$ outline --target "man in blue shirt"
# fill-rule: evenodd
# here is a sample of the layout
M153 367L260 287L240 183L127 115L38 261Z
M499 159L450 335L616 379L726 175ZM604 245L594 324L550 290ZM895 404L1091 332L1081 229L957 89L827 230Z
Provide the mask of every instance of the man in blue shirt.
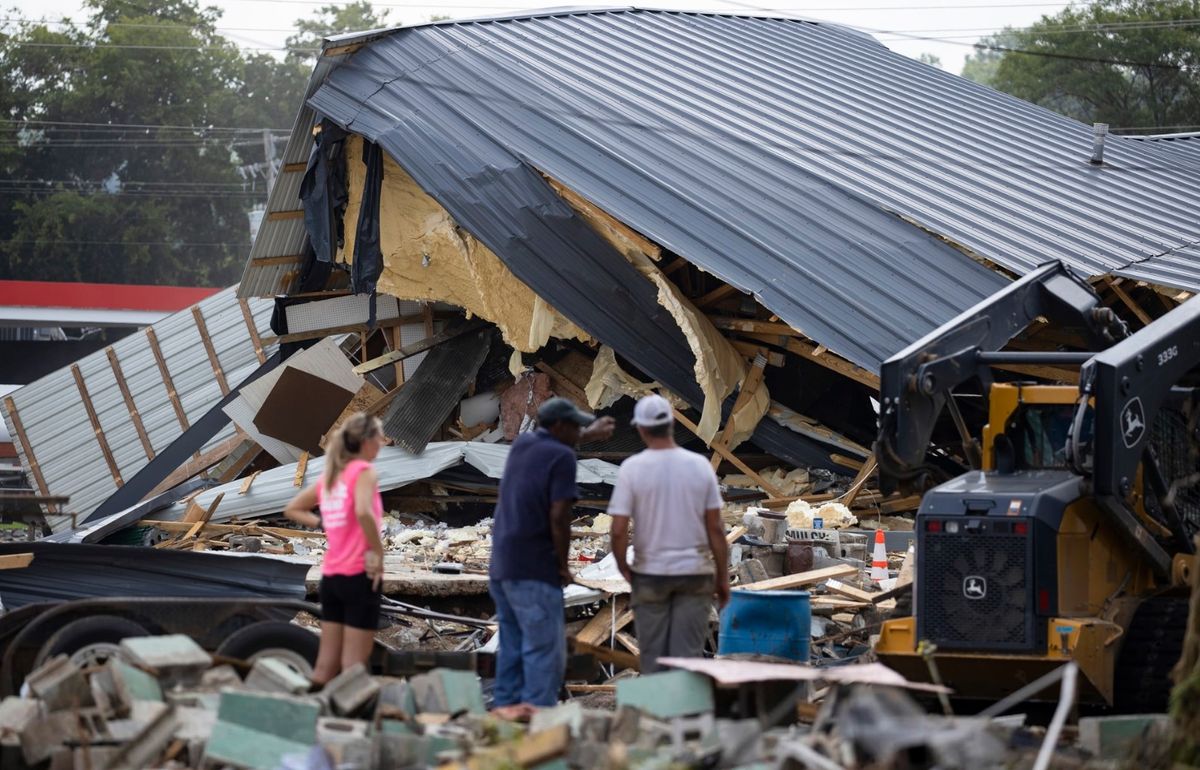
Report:
M566 647L562 587L572 582L568 564L572 510L577 496L575 447L580 441L603 440L611 436L615 422L609 416L598 420L563 398L551 398L538 409L539 429L519 435L510 450L500 485L492 535L490 592L497 609L500 638L496 664L495 708L518 705L549 706L557 703L565 671Z

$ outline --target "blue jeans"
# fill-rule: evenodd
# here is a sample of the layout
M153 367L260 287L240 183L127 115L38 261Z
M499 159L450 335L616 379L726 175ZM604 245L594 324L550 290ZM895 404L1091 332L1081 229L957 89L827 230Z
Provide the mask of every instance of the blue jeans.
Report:
M565 622L562 589L549 583L535 580L490 580L489 590L497 609L500 639L496 663L496 678L494 692L494 707L523 703L539 706L551 706L557 704L565 672L566 658Z

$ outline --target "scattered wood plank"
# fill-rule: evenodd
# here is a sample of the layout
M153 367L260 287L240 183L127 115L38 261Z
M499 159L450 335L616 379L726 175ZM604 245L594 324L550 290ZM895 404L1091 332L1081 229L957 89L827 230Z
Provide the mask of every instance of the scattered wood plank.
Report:
M616 689L616 684L589 684L567 683L566 688L569 692L582 694L602 692L605 693L615 693Z
M618 667L639 670L640 666L639 658L631 653L589 644L572 639L573 649L577 654L590 654L600 662L611 663Z
M195 538L208 522L218 506L224 497L224 493L219 493L210 504L207 509L204 509L202 515L196 520L185 534L183 539L190 539Z
M735 527L726 534L726 540L730 545L747 533L747 527L739 525Z
M871 606L871 602L859 601L839 596L817 595L810 597L810 602L814 609L818 608L828 610L852 610L864 608Z
M283 265L300 265L303 261L304 257L300 255L282 255L280 256L258 257L250 259L252 266L259 267L265 267Z
M540 371L548 375L557 389L562 391L558 394L568 398L581 408L585 409L589 408L588 400L585 391L556 369L542 361L538 361L534 366Z
M1123 288L1121 279L1115 279L1110 276L1105 276L1105 282L1108 287L1121 301L1144 325L1148 325L1153 322L1153 318L1137 303L1133 299L1129 293Z
M636 640L630 634L623 632L618 632L615 636L616 641L623 645L628 650L635 655L640 655L640 650Z
M17 569L21 569L29 566L32 562L34 558L34 553L19 553L0 556L0 570Z
M775 367L782 367L786 360L783 354L775 351L770 350L764 346L748 341L736 339L730 339L729 342L745 357L752 360L759 355L766 356L768 365Z
M303 209L299 209L297 210L291 210L268 212L266 219L269 221L273 221L297 219L302 219L304 215Z
M877 594L850 585L834 579L826 581L825 586L828 590L861 602L873 602Z
M741 589L758 591L767 590L784 590L809 585L836 578L858 573L859 569L849 564L845 564L759 581L740 586Z
M848 507L852 506L854 501L878 466L876 456L873 452L868 458L867 462L863 464L858 473L852 482L848 490L840 502Z
M244 495L248 493L253 483L261 472L261 470L257 470L245 478L239 489L239 495Z
M245 434L239 432L203 454L195 456L192 460L173 472L155 487L147 497L152 497L177 485L219 463L246 440Z
M757 356L743 379L738 395L729 415L737 414L753 397L763 380L766 364L766 356ZM732 435L732 420L727 420L725 426L712 444L714 451L710 461L712 467L715 472L720 465L723 456L716 451L719 448L729 449Z
M828 351L818 352L819 346L809 340L798 337L796 332L788 327L789 333L776 333L740 332L743 336L779 347L867 386L877 391L880 387L878 374L853 364L847 360Z
M531 768L561 757L567 753L571 744L570 728L565 724L561 724L546 730L527 735L514 744L504 744L477 752L464 762L460 761L445 762L439 765L439 770L460 770L464 767L468 770L496 770L500 768Z
M609 639L614 625L614 612L616 616L616 630L621 631L632 619L632 613L628 611L629 599L628 595L620 595L601 606L599 610L577 634L575 638L585 644L597 645Z
M773 510L786 508L791 503L799 500L803 500L811 504L817 504L832 501L836 496L832 493L821 493L817 494L769 498L757 504L763 507Z
M698 308L703 309L712 306L733 295L741 293L736 287L728 284L724 284L694 300L693 304Z

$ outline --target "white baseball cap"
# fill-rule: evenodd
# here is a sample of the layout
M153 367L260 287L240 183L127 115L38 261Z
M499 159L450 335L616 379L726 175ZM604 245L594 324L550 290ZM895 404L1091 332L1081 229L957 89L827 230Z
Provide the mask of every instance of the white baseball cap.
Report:
M674 420L670 403L662 395L652 394L639 399L635 407L632 425L644 427L654 427L669 424Z

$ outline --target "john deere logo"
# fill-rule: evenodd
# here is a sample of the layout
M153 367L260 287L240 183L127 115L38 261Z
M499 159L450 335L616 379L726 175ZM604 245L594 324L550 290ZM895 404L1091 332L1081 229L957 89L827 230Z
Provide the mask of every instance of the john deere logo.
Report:
M1132 448L1138 444L1145 432L1145 417L1142 403L1139 397L1134 397L1125 405L1121 415L1121 428L1124 445L1128 448Z
M963 593L966 598L971 599L982 599L986 597L987 593L987 582L985 578L981 576L973 575L964 578L963 583Z

